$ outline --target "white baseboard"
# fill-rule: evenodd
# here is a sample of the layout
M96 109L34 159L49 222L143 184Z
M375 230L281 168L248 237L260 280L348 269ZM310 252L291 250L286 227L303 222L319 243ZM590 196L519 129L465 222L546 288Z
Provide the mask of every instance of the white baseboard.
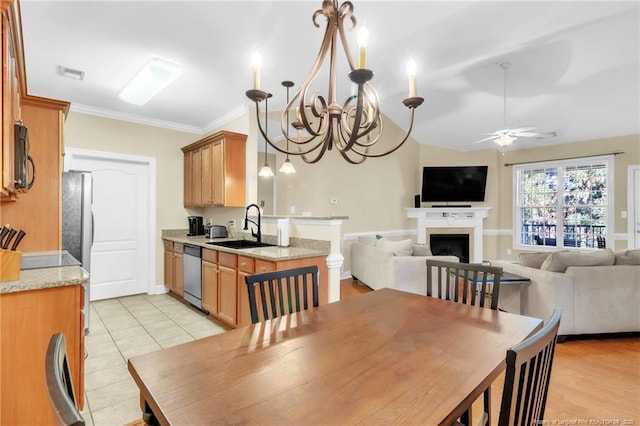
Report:
M157 284L159 285L154 286L150 292L147 293L150 295L152 295L165 294L169 292L168 288L166 287L162 284Z

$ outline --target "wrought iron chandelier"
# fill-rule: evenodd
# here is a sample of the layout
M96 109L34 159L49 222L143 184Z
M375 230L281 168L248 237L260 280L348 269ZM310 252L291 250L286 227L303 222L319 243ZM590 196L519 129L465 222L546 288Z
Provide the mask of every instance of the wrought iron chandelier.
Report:
M375 147L384 132L379 107L379 95L371 82L374 72L366 68L366 49L368 34L364 26L358 35L359 49L357 68L352 56L345 35L344 21L351 21L353 29L357 25L352 3L348 0L339 5L337 0L324 0L321 8L313 13L313 24L319 28L318 18L323 15L328 22L320 49L311 71L295 94L287 102L281 116L282 141L287 142L281 146L269 138L266 131L266 114L264 126L260 118L260 103L272 95L260 88L260 58L254 54L254 88L246 92L246 96L255 103L258 128L265 140L277 151L287 155L300 156L307 163L317 163L327 151L336 148L347 162L358 165L370 157L381 157L393 153L403 145L412 131L415 109L423 103L424 99L416 95L416 67L412 57L407 67L409 79L409 97L402 101L409 110L409 127L403 139L389 149L376 151ZM356 94L349 95L342 105L337 102L336 59L338 51L338 36L351 71L348 76L357 87ZM310 87L322 68L329 52L329 91L327 95L315 93L309 96ZM290 124L298 132L289 136L289 116L294 111L295 120Z

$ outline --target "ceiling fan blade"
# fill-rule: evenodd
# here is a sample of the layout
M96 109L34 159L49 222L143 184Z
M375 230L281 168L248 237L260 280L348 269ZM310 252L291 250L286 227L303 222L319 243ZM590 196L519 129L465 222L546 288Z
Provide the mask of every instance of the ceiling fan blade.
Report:
M509 130L510 133L513 134L524 132L528 132L536 129L536 127L530 126L528 127L523 127Z
M556 132L521 132L523 133L518 133L514 134L515 136L520 137L538 138L539 139L558 136Z
M493 140L499 137L498 135L494 135L474 142L471 144L475 144L483 142L490 140Z

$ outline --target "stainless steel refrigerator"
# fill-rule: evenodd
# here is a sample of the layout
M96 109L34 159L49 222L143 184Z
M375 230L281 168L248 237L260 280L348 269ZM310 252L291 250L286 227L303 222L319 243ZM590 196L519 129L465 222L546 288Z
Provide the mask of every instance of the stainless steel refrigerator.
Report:
M91 247L92 249L94 231L93 226L92 201L93 196L92 189L92 177L90 172L78 171L62 172L62 249L66 250L75 258L80 261L83 268L90 274ZM85 301L84 306L85 334L89 332L89 314L90 286L88 282L85 286Z

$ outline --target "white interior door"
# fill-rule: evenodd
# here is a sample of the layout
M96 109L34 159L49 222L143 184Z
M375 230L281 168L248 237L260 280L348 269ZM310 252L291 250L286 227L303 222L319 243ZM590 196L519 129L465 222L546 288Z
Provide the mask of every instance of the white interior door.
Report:
M151 190L149 163L119 155L115 156L105 153L78 150L78 152L68 149L65 161L65 169L91 171L93 184L94 241L91 256L90 285L90 300L98 300L147 292L150 287L152 271L151 265L152 252L150 219L152 215L150 198Z

